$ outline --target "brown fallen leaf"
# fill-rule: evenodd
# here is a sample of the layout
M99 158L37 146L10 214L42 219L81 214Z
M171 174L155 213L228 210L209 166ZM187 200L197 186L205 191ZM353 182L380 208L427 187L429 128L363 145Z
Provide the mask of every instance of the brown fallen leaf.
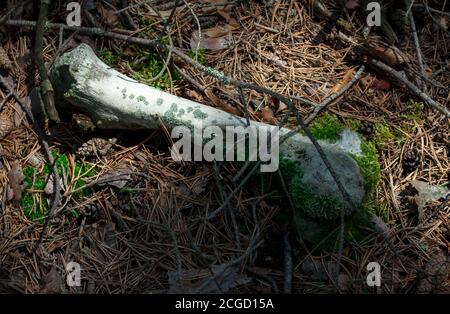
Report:
M114 25L118 20L118 16L113 10L105 8L101 3L97 3L96 7L99 14L100 14L102 22L108 26L114 26Z
M391 67L396 68L400 67L406 63L410 62L409 58L402 52L394 46L390 46L380 42L375 43L370 43L368 49L369 49L369 53L372 57L385 63Z
M274 115L272 109L268 106L261 108L261 112L263 121L270 123L274 122Z
M216 51L225 49L229 47L232 41L232 37L230 33L225 35L221 37L210 37L202 32L201 39L198 31L195 31L192 36L190 41L190 45L191 49L197 49L197 47L201 49L208 49L212 51Z
M120 165L115 169L113 169L100 176L97 180L97 185L102 186L108 185L111 186L116 187L120 189L126 186L126 185L131 179L131 174L133 173L133 169L129 167L126 165Z
M360 6L359 0L348 0L345 5L347 9L354 9Z
M14 124L16 128L20 126L22 122L26 115L22 108L20 104L16 103L14 107ZM24 105L26 105L29 109L31 105L31 101L30 97L23 97L22 100Z
M12 166L10 171L8 172L9 186L11 190L12 194L9 195L8 199L18 203L21 199L24 188L23 182L24 178L21 165L19 162L15 162Z
M55 266L53 266L49 272L44 276L43 280L43 284L40 289L39 292L41 294L58 294L62 292L63 282L63 281Z

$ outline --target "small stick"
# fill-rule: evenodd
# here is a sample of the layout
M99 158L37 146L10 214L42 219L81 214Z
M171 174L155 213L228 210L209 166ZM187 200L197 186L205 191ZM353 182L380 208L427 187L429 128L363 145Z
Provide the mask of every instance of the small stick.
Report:
M420 46L420 44L417 32L415 21L411 10L408 10L408 13L410 22L411 30L413 34L413 36L416 52L417 59L419 66L420 72L422 77L425 77L425 73L422 54ZM424 90L425 86L423 79L421 79L420 84L421 89ZM408 8L408 0L405 0L405 4Z
M380 61L371 58L370 63L374 65L380 69L390 74L399 81L408 87L415 95L419 97L430 106L434 109L444 114L448 118L450 118L450 111L432 99L429 95L422 91L399 72Z
M35 65L38 70L41 81L41 93L44 105L44 111L48 116L51 121L60 122L59 116L55 106L54 93L52 85L48 77L47 69L45 65L43 54L43 40L47 19L48 7L51 1L47 0L40 0L40 6L39 17L36 26L36 31L34 52L35 56ZM60 28L60 32L63 32L63 28Z

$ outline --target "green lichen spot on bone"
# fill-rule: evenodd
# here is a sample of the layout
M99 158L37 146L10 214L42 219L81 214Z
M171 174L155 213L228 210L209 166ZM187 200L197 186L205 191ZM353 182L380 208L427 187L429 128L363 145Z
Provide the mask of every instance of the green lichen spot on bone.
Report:
M193 107L188 106L190 107L187 108L187 112L189 113L193 111Z
M184 109L180 109L178 113L177 117L179 117L179 118L184 115L185 111Z
M176 103L172 103L170 109L171 111L176 112L178 109L178 107Z
M193 114L195 118L203 120L207 118L208 116L208 115L199 109L195 109L193 112Z
M157 105L160 106L163 104L163 99L162 98L158 98L156 102Z
M145 102L146 100L144 96L139 96L135 99L139 102Z
M121 92L124 100L125 98L126 100L126 93L127 89L128 88L124 87Z
M130 94L129 97L130 100L134 99L135 96L132 94Z

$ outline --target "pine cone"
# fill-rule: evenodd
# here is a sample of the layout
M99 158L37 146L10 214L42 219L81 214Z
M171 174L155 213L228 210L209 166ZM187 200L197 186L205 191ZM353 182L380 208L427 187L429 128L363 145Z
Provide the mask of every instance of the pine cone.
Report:
M4 49L0 45L0 68L8 70L12 69L12 64L8 56L8 55Z
M373 136L374 132L374 128L373 123L372 123L368 121L363 121L359 129L360 133L368 138L370 138Z
M10 114L3 111L0 115L0 139L2 139L10 133L14 128L14 124L13 120L10 116Z
M403 162L403 167L405 171L410 172L417 168L420 162L420 156L419 151L415 148L413 148L408 150L404 153Z
M82 156L89 157L100 156L98 157L105 156L112 151L112 147L116 144L117 140L116 138L107 139L99 138L92 138L92 139L83 144L78 150L77 153Z

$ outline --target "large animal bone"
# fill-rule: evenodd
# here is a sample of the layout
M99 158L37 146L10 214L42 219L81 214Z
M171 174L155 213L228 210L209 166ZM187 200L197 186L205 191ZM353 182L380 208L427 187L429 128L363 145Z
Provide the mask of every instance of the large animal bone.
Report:
M222 128L229 126L246 126L246 120L242 118L214 108L158 90L140 83L114 70L97 58L93 50L87 44L82 44L73 50L64 54L57 59L51 71L50 76L60 103L67 102L90 116L98 128L107 129L159 129L162 121L169 127L184 126L196 128L204 128L210 126L218 126ZM327 202L319 202L321 206L342 207L346 202L335 181L314 146L308 138L299 134L296 134L280 144L280 155L286 160L294 162L302 173L301 183L319 200L327 199ZM350 154L358 153L359 146L353 151L325 142L319 142L355 206L346 206L346 214L352 213L352 209L361 205L365 195L360 169ZM250 125L260 128L276 128L274 126L250 120ZM329 211L334 213L323 218L336 218L338 211L330 207ZM291 130L282 127L279 131L281 137ZM328 208L320 208L320 211L328 211Z

